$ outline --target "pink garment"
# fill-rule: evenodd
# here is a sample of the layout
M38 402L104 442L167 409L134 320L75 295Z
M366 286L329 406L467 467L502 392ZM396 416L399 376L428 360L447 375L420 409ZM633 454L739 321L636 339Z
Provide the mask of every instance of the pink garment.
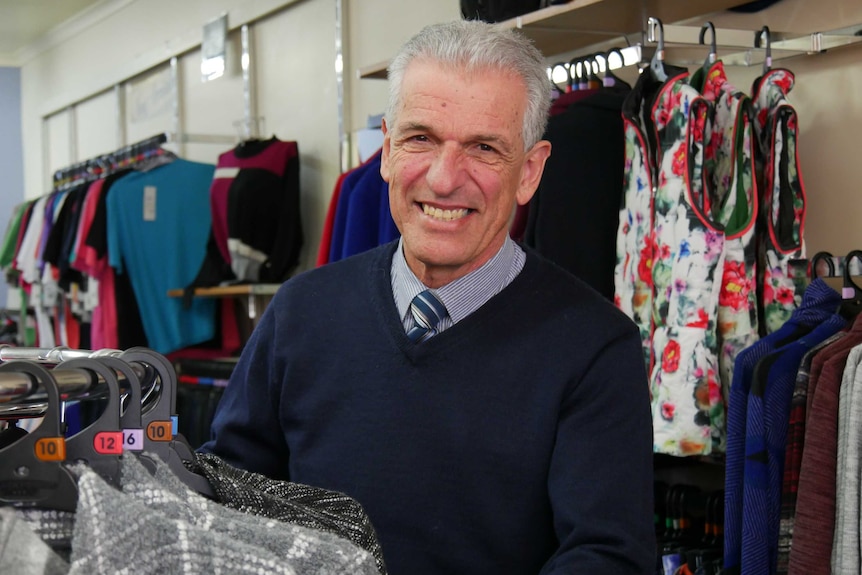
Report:
M75 260L70 263L72 267L90 276L98 281L98 305L94 308L91 323L91 349L117 349L119 345L115 292L114 270L108 263L107 255L99 258L96 249L86 244L85 240L89 232L104 186L104 180L96 180L88 190L80 219L76 243Z

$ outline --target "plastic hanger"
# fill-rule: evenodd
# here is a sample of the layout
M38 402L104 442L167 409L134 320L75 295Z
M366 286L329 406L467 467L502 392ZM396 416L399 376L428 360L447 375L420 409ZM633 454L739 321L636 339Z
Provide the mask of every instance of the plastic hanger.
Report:
M815 279L819 277L836 277L836 270L834 261L834 257L830 252L822 251L815 254L809 261L809 267L808 274L811 279ZM827 273L821 276L818 271L820 261L825 262L827 269Z
M613 54L617 54L623 67L625 64L625 60L621 49L614 47L609 50L604 54L605 64L605 73L603 83L604 87L612 87L618 85L628 86L630 88L629 84L614 74L611 69L610 62L610 56Z
M657 18L653 17L649 17L648 22L649 35L650 39L657 42L657 48L651 59L649 67L650 72L654 79L661 82L667 81L667 75L664 68L665 50L663 27L662 22Z
M120 423L120 389L116 373L106 365L92 358L76 358L65 361L54 368L55 372L76 369L80 369L91 373L96 385L95 377L101 379L109 390L104 400L105 406L98 418L88 426L66 440L66 460L73 462L84 462L110 484L116 486L120 486L120 457L123 452L123 435Z
M771 40L769 26L763 26L760 31L755 33L754 44L755 48L765 47L765 58L763 64L763 75L770 71L772 63Z
M137 455L142 464L153 474L156 468L155 462L146 455L142 453L145 446L144 441L144 432L142 426L142 391L140 378L131 364L118 358L102 356L93 358L122 376L123 388L128 387L128 394L122 394L120 424L123 435L123 452L131 452Z
M584 63L582 57L576 57L569 61L568 67L569 75L569 82L571 86L571 91L578 91L586 88L586 82L583 78Z
M71 473L63 464L66 458L65 426L62 420L60 392L52 374L44 367L33 362L21 360L0 363L0 372L18 372L28 374L46 394L48 399L46 411L38 427L12 444L0 450L0 501L11 505L75 512L78 496L77 483Z
M587 65L587 77L588 89L597 89L602 87L603 83L597 72L601 69L597 59L598 54L589 55L585 60L585 64Z
M717 54L716 33L714 24L712 22L708 21L701 27L699 35L699 44L703 45L705 42L705 35L707 31L711 32L711 40L709 46L709 51L702 66L705 72L716 62Z
M854 258L862 259L862 250L852 250L845 258L843 274L842 298L842 302L839 307L839 313L846 318L851 319L855 318L862 310L862 289L853 280L851 276L851 264Z
M194 461L194 453L183 437L173 433L176 415L176 390L178 383L175 370L168 360L159 354L147 348L135 347L125 351L119 357L124 360L137 362L151 367L158 380L159 391L150 409L142 414L142 426L144 430L144 439L145 451L152 452L159 456L168 466L171 471L190 488L202 495L215 499L215 494L210 484L206 478L191 471L185 467L183 461Z
M558 62L553 64L551 68L551 81L552 85L556 92L560 95L571 91L571 78L567 64L564 62ZM558 83L554 79L554 74L555 70L560 67L562 67L566 74L566 88L564 89L560 87Z

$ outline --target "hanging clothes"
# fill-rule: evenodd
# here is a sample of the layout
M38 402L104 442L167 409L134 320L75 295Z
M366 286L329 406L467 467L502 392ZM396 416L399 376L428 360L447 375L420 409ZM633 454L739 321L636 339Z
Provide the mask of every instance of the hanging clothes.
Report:
M168 296L169 290L188 284L204 257L210 227L209 192L215 166L179 159L145 172L135 171L114 182L107 197L107 233L109 262L119 275L127 275L140 308L146 312L140 315L150 347L161 354L213 339L215 333L215 302L204 298L195 299L190 309L184 309L180 300Z
M690 82L713 106L713 115L707 127L707 142L704 161L710 191L713 214L724 229L725 239L725 260L723 266L717 316L717 333L719 349L719 370L724 402L728 402L734 362L739 352L754 343L758 338L756 277L757 273L757 258L755 236L758 202L754 169L753 130L751 119L751 99L728 82L722 61L718 61L706 68L698 68Z
M554 105L544 138L552 143L553 152L547 161L540 184L529 204L523 241L541 254L574 274L611 301L614 294L614 268L619 209L622 200L623 182L620 176L625 162L625 144L621 111L624 101L631 89L612 88L571 92L560 96Z
M759 253L760 327L761 334L772 333L787 320L798 305L805 287L805 274L793 262L805 257L804 231L806 200L798 155L798 117L795 109L786 99L796 80L793 73L785 69L772 69L755 81L752 91L752 100L754 108L754 127L759 153L755 155L757 162L758 188L761 192L761 233L758 247Z
M389 187L380 174L382 148L360 166L354 169L344 178L337 199L337 203L330 241L329 262L338 261L401 237L389 210Z
M720 447L720 424L723 418L723 403L720 390L715 329L720 282L714 280L724 261L724 229L712 214L709 186L704 174L704 153L707 122L711 115L711 106L688 82L687 71L666 66L668 81L660 82L651 73L643 72L623 108L626 137L626 174L624 182L624 205L620 213L615 274L615 303L636 321L641 331L645 361L649 367L655 452L677 455L709 454Z
M727 415L727 444L725 464L725 506L724 563L727 569L740 569L742 560L743 508L744 495L748 397L751 391L755 369L761 360L774 351L799 339L809 333L834 314L841 301L840 296L820 278L810 282L800 305L780 328L744 350L737 356Z

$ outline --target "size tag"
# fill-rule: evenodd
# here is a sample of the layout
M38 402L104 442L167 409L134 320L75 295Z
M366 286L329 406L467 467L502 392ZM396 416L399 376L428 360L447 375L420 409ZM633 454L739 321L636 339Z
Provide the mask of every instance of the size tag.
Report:
M144 186L143 205L143 221L156 221L156 202L157 190L156 186Z
M156 421L149 423L146 432L147 438L152 441L157 441L166 442L172 440L172 423L169 419L168 421Z
M143 433L143 429L123 429L123 449L129 451L139 451L143 450L144 437Z
M44 437L37 440L34 447L36 458L41 461L64 461L66 457L65 444L65 437Z
M95 434L93 442L95 451L100 454L109 455L121 455L123 451L123 431L118 431L114 432L108 431L103 431Z

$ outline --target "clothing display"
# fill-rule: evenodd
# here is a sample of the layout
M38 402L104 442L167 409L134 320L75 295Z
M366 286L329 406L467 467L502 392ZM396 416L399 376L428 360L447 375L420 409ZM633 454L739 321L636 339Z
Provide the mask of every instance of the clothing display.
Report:
M298 143L282 141L273 137L266 140L246 140L231 150L219 155L210 189L210 207L212 219L211 240L217 249L210 251L191 287L217 285L223 281L236 280L243 282L283 282L298 264L303 237L300 209L300 189Z
M386 243L401 236L389 211L388 185L380 176L381 156L383 151L379 150L364 163L345 174L338 182L331 199L323 239L329 239L329 245L322 241L317 261L318 265L343 259ZM328 248L328 256L323 255Z
M148 171L135 171L114 182L107 197L107 215L108 261L118 274L128 274L139 307L148 311L141 316L149 347L161 353L165 353L212 339L215 334L215 301L205 299L195 300L190 309L184 309L180 300L169 296L168 291L188 284L204 257L207 238L210 230L209 207L209 189L214 169L212 165L186 161L179 158ZM173 248L183 246L182 251Z
M632 324L591 288L528 251L525 267L513 282L468 317L421 344L410 343L391 297L391 260L397 241L354 257L317 268L285 283L267 308L238 365L214 421L213 439L200 449L253 472L345 493L362 504L377 532L390 573L538 573L547 558L559 547L550 562L558 567L576 565L588 572L642 573L651 568L654 555L651 486L647 480L651 468L649 415L621 405L645 401L646 377L641 365L621 366L615 353L634 353L639 342ZM586 524L601 545L610 544L600 558L578 543ZM543 327L541 339L524 332L523 317L535 318ZM322 352L333 359L310 370L306 357ZM265 365L281 365L279 385L273 389ZM434 362L438 368L419 380L413 365ZM333 375L345 366L354 374L349 384ZM390 440L395 433L417 448L403 449ZM601 508L601 519L580 515L577 510ZM331 396L338 395L350 409L332 409ZM445 487L450 478L466 485L456 493ZM390 413L386 419L368 419L366 413ZM298 324L307 336L296 339ZM349 330L341 321L352 316ZM553 518L548 498L555 500ZM506 481L488 482L490 475ZM504 392L500 382L512 382ZM547 297L533 297L537 289Z
M628 91L625 87L572 92L562 95L554 103L545 136L551 142L553 151L547 161L539 187L527 207L523 242L586 282L609 300L613 299L613 272L615 257L616 231L622 194L622 172L625 161L621 111L623 101Z
M139 348L125 352L69 350L50 356L37 349L6 353L7 364L0 366L0 380L7 384L10 376L30 374L47 395L47 406L40 423L29 433L14 424L0 431L0 481L4 486L0 518L0 563L4 573L85 574L202 572L373 575L386 575L380 545L367 515L359 504L343 494L303 485L273 481L237 470L213 456L195 456L172 429L177 380L166 359L154 351ZM88 394L89 369L110 381L109 366L126 374L141 372L142 377L125 380L131 391L122 417L100 415L84 430L70 433L61 415L67 399L72 401ZM0 422L25 418L28 391L21 389L0 406ZM107 405L119 406L120 387L115 382L107 386ZM54 366L51 370L12 356L33 356L33 350ZM129 439L133 429L118 430L119 422L142 433ZM11 477L17 477L14 489L9 489ZM57 449L46 449L46 440Z

